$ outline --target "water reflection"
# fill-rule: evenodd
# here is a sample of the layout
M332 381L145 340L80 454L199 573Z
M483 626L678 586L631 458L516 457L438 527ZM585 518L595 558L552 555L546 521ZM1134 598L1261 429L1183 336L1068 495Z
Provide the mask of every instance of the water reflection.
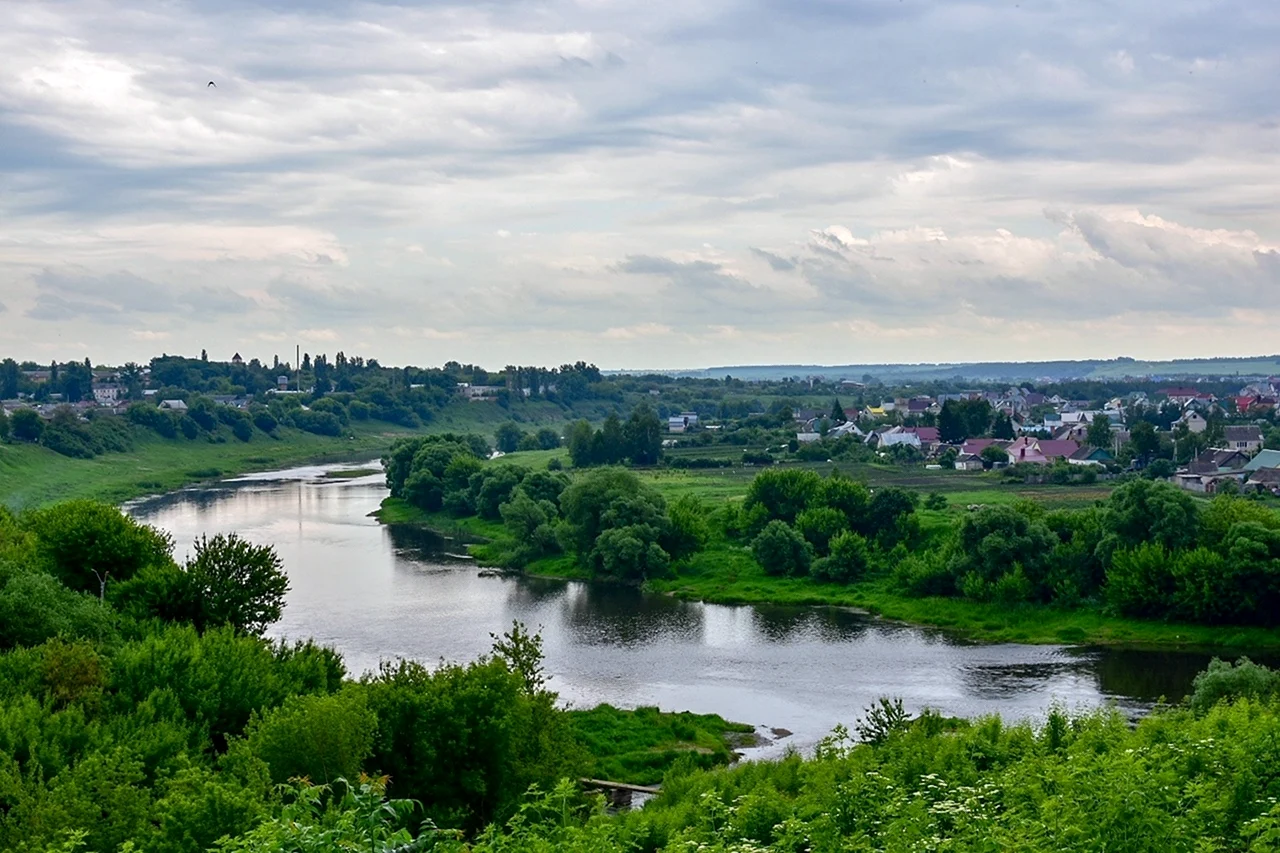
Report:
M696 644L701 642L704 625L704 607L665 596L645 594L633 587L575 584L566 589L561 601L562 621L577 642L586 645L601 645L630 648L675 640Z
M763 637L774 642L790 642L800 640L835 643L852 641L866 632L873 621L867 615L843 608L823 607L808 608L764 606L749 608L755 627Z
M517 619L543 632L547 671L564 701L576 704L656 705L791 729L797 734L776 747L811 745L838 723L851 723L880 695L900 696L912 711L928 706L957 717L999 714L1011 720L1042 715L1052 701L1077 709L1114 701L1127 711L1139 711L1161 697L1183 696L1208 656L1191 654L962 643L941 632L890 623L842 608L744 607L703 605L621 588L542 579L481 576L471 561L446 558L457 542L413 527L379 525L369 514L387 492L377 477L351 481L324 481L315 467L178 493L133 505L132 513L173 533L179 557L200 533L233 532L278 549L292 585L277 636L311 637L340 649L352 673L374 669L380 661L405 656L425 662L470 660L490 650L491 638Z

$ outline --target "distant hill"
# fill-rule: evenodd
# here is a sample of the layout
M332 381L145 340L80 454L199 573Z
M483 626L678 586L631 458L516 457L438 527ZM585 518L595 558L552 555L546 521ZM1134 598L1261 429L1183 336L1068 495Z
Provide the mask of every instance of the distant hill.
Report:
M1142 361L1129 358L1025 362L818 365L741 365L679 370L643 371L630 370L610 371L620 373L658 373L667 375L706 378L722 378L727 375L746 380L778 380L790 377L822 376L827 379L875 380L888 384L897 382L964 379L976 381L1032 381L1043 380L1149 378L1154 380L1237 377L1244 379L1280 375L1280 355L1252 357Z

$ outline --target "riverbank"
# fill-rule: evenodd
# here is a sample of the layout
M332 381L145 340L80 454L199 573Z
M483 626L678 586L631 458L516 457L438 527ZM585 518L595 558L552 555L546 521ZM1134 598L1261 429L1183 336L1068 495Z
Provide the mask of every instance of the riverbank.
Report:
M767 576L746 548L722 541L713 542L678 567L672 576L647 582L646 589L685 600L728 605L828 606L859 609L888 620L939 628L962 639L990 643L1060 644L1196 651L1234 655L1247 652L1280 651L1280 632L1264 628L1183 624L1113 616L1094 608L1067 609L1035 604L1008 605L938 597L912 598L896 593L881 579L846 585L823 583L810 579ZM473 517L458 518L443 512L429 514L399 499L387 498L372 516L387 524L420 525L462 542L480 566L502 567L503 557L515 544L502 523ZM590 581L586 572L566 555L537 559L523 569L529 576Z
M280 429L276 438L256 434L250 442L230 441L218 443L154 437L141 437L133 451L106 454L90 459L74 459L30 443L0 444L0 504L16 511L71 499L90 499L114 503L179 489L199 482L303 464L368 460L378 457L397 439L412 432L379 424L379 428L362 426L343 437L320 436L295 430Z

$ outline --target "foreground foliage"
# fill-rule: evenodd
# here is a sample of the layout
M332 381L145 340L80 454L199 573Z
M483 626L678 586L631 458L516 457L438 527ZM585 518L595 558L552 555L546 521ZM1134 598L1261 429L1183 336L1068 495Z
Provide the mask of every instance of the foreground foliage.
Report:
M570 784L531 791L514 817L492 826L470 842L427 829L420 849L473 853L610 851L832 853L847 851L1133 851L1276 850L1280 840L1280 781L1274 772L1280 738L1280 708L1269 699L1247 698L1259 676L1274 679L1275 674L1245 662L1237 667L1219 663L1197 682L1197 697L1187 708L1165 709L1132 728L1119 712L1104 710L1073 716L1053 707L1042 722L1010 725L995 717L969 721L950 720L928 712L911 721L896 712L895 703L882 703L872 728L875 742L858 744L842 728L821 744L809 760L796 755L709 773L677 767L665 776L662 794L641 811L614 817L585 802ZM257 831L301 838L310 828L273 820ZM277 844L239 847L255 853L293 848ZM390 850L371 832L364 849Z

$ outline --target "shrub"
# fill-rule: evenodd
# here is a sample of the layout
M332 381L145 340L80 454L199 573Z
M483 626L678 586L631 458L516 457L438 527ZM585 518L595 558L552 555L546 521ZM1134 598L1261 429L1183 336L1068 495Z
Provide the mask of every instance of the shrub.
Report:
M830 551L829 555L813 562L812 573L816 579L840 583L850 583L860 580L867 575L870 563L870 549L865 539L852 531L843 531L831 538L829 543Z
M753 555L767 574L798 576L808 574L813 556L813 548L798 531L784 521L775 519L769 522L753 541L751 546Z

